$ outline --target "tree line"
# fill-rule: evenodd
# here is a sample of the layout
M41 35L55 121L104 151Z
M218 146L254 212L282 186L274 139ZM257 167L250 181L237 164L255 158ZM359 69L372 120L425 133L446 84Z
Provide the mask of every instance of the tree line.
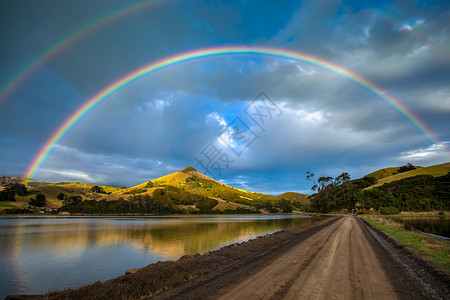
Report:
M316 182L313 173L307 172L306 178L313 183L312 190L317 192L310 197L310 207L312 211L323 213L328 213L334 211L358 209L364 210L375 209L385 214L394 214L401 210L450 210L450 172L443 176L437 177L429 175L420 175L399 180L366 190L363 189L370 186L378 181L372 177L365 177L355 180L350 180L349 173L343 173L336 178L325 176L320 177ZM412 167L407 165L405 169Z

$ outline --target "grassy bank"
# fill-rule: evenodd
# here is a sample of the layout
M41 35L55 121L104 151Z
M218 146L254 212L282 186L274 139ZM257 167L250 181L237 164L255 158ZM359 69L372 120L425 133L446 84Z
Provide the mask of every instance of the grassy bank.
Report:
M415 249L426 259L433 262L450 272L450 241L422 234L418 232L412 231L405 229L404 225L391 220L376 216L360 216L365 220L377 228L386 233L399 242Z

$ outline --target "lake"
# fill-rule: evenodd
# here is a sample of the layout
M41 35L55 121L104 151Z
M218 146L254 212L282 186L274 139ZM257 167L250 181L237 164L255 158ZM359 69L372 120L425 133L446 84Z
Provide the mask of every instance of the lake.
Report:
M438 217L398 217L392 217L392 219L396 221L404 224L410 227L414 228L423 232L450 238L450 218L444 216Z
M142 216L130 217L126 216L94 217L55 216L31 217L0 217L0 299L11 294L41 294L51 290L73 288L98 281L104 281L124 274L127 269L139 268L158 261L175 260L186 254L203 253L231 243L240 242L283 229L304 225L319 220L315 218L297 215L227 215L225 216L170 216L156 217Z

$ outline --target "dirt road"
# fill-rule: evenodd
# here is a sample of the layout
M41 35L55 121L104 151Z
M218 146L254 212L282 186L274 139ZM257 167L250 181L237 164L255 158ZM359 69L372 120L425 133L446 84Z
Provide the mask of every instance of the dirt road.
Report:
M160 294L155 298L186 299L306 299L446 299L449 287L439 283L423 270L417 270L420 266L415 265L409 258L395 249L357 218L352 216L345 216L314 233L269 255L245 265L238 269L211 280L202 282L195 286L195 282L175 290Z

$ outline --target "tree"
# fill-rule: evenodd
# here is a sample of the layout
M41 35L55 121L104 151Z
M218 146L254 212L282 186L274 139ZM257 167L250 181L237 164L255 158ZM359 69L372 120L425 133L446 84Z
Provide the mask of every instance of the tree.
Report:
M334 186L335 185L340 185L345 183L349 181L350 180L350 176L347 172L343 172L342 174L335 178Z
M57 197L58 200L66 200L67 198L67 196L63 193L62 192L58 194Z
M319 191L323 190L327 187L333 185L333 177L327 176L323 176L318 179L318 184L320 185L319 190Z
M5 190L8 192L13 194L14 195L25 196L27 193L27 189L25 185L18 183L11 183L6 185L4 190Z
M82 197L80 196L69 196L65 201L64 199L64 204L74 204L82 202Z
M37 194L36 199L30 199L32 200L28 203L31 205L39 207L42 207L46 205L46 198L44 194Z
M314 177L315 176L314 173L310 173L309 170L307 173L307 177L306 177L309 182L310 180L313 184L313 187L311 188L314 192L315 191L318 189L318 185L317 185L315 180Z
M416 169L417 168L410 163L407 163L406 165L399 167L399 168L395 174L397 174L405 172Z
M5 189L5 190L0 191L0 201L7 201L11 202L16 201L14 197L14 193L9 190Z
M292 206L291 202L286 199L282 198L284 199L279 200L278 205L282 212L285 213L291 213L293 209L292 210Z
M102 187L101 187L97 185L96 185L92 187L91 190L92 192L97 193L105 193L105 192Z
M261 208L265 209L270 213L278 213L278 209L275 207L271 201L267 200L264 204L261 205Z

